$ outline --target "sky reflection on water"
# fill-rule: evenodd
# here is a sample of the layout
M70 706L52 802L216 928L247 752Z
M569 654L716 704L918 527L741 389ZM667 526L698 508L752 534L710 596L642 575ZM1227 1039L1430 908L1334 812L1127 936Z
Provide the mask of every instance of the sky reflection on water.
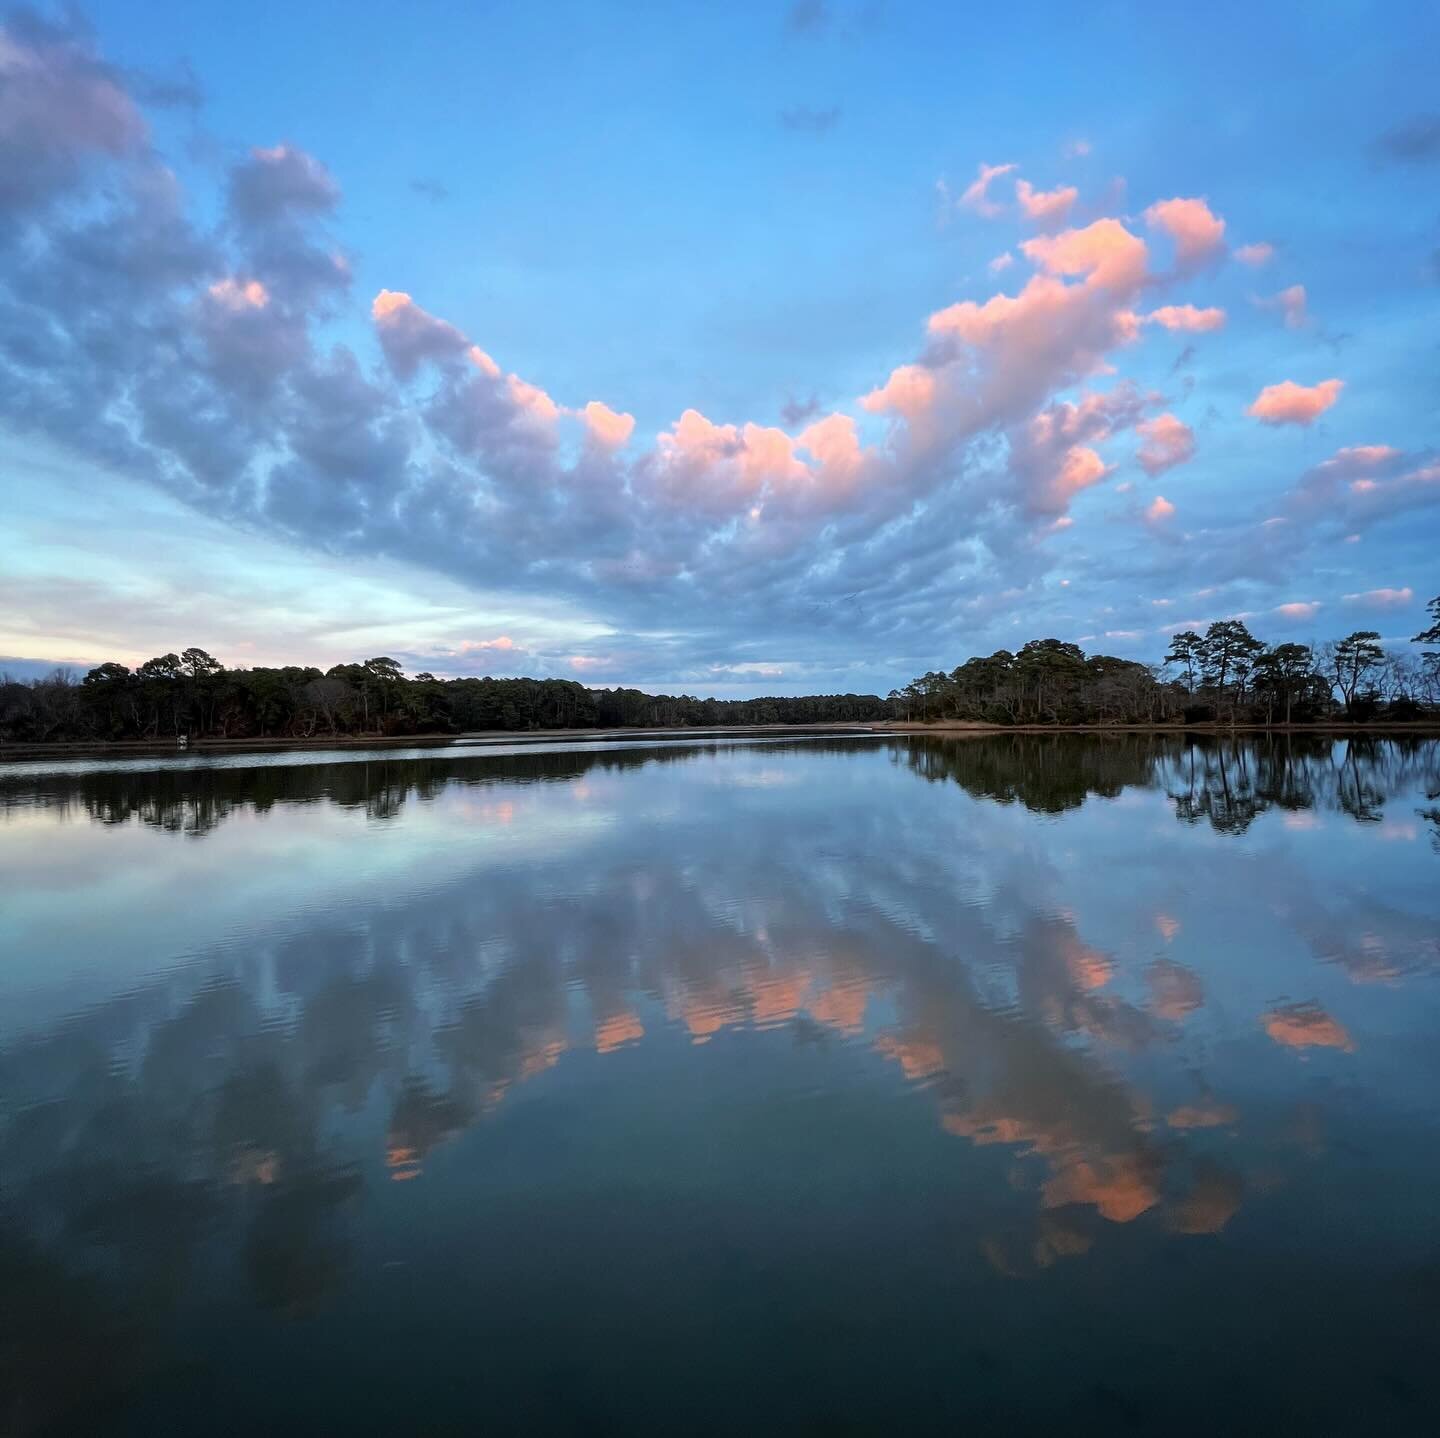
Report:
M1439 1411L1431 1378L1440 1310L1440 1042L1440 749L1433 743L1294 740L1199 744L1131 736L558 747L296 764L0 767L0 997L1 1261L12 1303L9 1426L163 1425L200 1411L245 1424L620 1431L899 1425L926 1432L967 1420L1080 1428L1349 1419L1424 1432Z

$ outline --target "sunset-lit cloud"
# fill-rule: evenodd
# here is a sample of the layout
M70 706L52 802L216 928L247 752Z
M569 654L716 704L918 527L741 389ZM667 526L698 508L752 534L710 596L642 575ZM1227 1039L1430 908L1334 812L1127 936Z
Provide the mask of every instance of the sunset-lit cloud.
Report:
M586 403L582 411L583 418L591 435L599 445L611 449L622 447L629 442L635 426L634 416L627 413L617 413L601 402L592 400Z
M981 163L978 168L976 178L964 191L958 201L959 205L987 218L992 218L1002 213L1003 206L990 198L989 192L992 181L1015 170L1016 166L1012 163L993 165Z
M1247 266L1259 267L1268 263L1274 257L1274 247L1267 242L1256 242L1240 246L1233 252L1236 259Z
M1137 460L1149 475L1155 476L1192 459L1195 453L1195 433L1173 414L1166 413L1137 424L1137 431L1143 442L1137 453Z
M209 293L214 300L225 308L237 312L267 307L270 297L263 284L257 280L239 281L229 276L209 286Z
M1288 380L1264 387L1245 412L1265 424L1276 425L1289 423L1308 425L1335 404L1345 383L1338 379L1328 379L1308 387Z
M1291 1005L1270 1011L1262 1017L1262 1026L1269 1037L1282 1046L1300 1049L1316 1047L1339 1049L1348 1052L1353 1050L1354 1044L1344 1027L1315 1002Z
M771 314L784 344L712 334L713 361L668 330L672 309L699 302L683 279L685 245L670 244L668 271L640 234L636 266L654 266L660 305L620 317L598 257L579 279L538 278L523 248L499 258L500 231L473 234L476 282L463 286L410 246L375 243L377 194L321 157L347 153L322 126L304 149L277 114L265 144L237 144L206 189L163 155L173 127L147 116L151 94L79 27L6 23L6 101L0 109L0 237L15 237L0 291L0 423L94 484L149 484L208 521L290 548L297 576L328 558L405 569L417 602L435 581L510 595L499 620L525 641L513 660L571 674L570 656L613 664L603 678L732 676L756 632L775 633L789 684L884 688L925 655L943 615L966 614L966 646L1011 643L1013 623L1123 635L1119 652L1149 655L1149 626L1124 613L1133 581L1157 563L1234 568L1247 610L1283 617L1292 595L1252 545L1226 543L1236 526L1286 525L1285 553L1327 559L1319 618L1413 568L1389 522L1437 503L1435 436L1361 355L1372 333L1343 314L1346 292L1313 248L1279 296L1321 293L1334 335L1262 325L1245 304L1243 278L1220 269L1230 231L1284 235L1283 215L1239 211L1246 192L1219 171L1175 194L1175 179L1129 197L1124 150L1107 139L1104 180L1077 163L1054 176L1036 158L984 165L960 153L948 163L973 175L921 255L892 247L910 222L893 207L864 215L874 253L906 254L908 311L870 298L850 309L836 275L817 268L803 321L766 296L723 304L737 332ZM50 575L53 603L31 582L12 615L72 613L68 628L11 621L2 644L23 656L93 654L121 595L140 614L133 582L81 604L70 576ZM1337 460L1265 463L1241 478L1232 460L1242 412L1269 425L1335 425ZM1344 345L1351 390L1340 379L1270 384L1306 339ZM554 602L586 617L568 640L534 647L524 615ZM1185 465L1186 494L1135 494L1115 512L1099 496L1134 484L1132 461L1151 476ZM461 221L463 189L436 157L424 166L451 199L424 212L428 231ZM415 651L456 656L471 629L460 619ZM158 557L176 593L191 579L180 542ZM1088 154L1055 123L1048 165ZM1241 265L1273 258L1269 241L1231 250ZM864 316L856 349L826 342ZM652 362L644 351L651 328L671 334ZM817 229L817 256L849 233ZM397 185L413 203L413 166Z
M1057 227L1064 223L1079 196L1079 190L1073 186L1059 187L1050 191L1037 191L1027 180L1021 179L1016 182L1016 197L1021 211L1032 222L1043 227Z
M877 414L895 410L908 419L915 419L927 411L935 401L936 380L933 372L920 365L908 364L897 367L883 385L864 396L860 401L862 408Z
M1269 297L1259 298L1255 301L1261 308L1277 311L1287 329L1302 329L1308 324L1308 296L1303 284L1294 284Z
M1174 242L1177 262L1183 269L1206 263L1223 252L1226 225L1224 220L1213 214L1204 198L1176 198L1155 202L1144 211L1147 224L1168 234Z
M1385 587L1367 591L1344 594L1343 598L1346 603L1360 607L1379 610L1409 607L1414 602L1415 596L1413 589L1409 586L1399 588Z
M1190 304L1161 306L1144 317L1146 322L1158 324L1167 330L1191 332L1211 332L1222 328L1225 322L1225 311L1217 307L1198 308Z

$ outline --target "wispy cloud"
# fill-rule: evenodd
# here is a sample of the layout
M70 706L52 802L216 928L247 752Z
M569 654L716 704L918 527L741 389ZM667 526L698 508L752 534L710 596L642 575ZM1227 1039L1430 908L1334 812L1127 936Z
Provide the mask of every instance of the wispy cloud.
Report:
M841 108L837 105L824 108L814 108L807 106L797 106L780 111L778 120L782 128L792 132L820 135L827 134L836 127L841 117Z

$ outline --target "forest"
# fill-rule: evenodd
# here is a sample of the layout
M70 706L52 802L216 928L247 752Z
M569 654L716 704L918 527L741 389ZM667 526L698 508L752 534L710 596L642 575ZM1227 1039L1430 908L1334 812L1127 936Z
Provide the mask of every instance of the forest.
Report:
M1238 618L1176 634L1162 662L1153 665L1084 651L1076 644L1048 637L921 676L886 696L852 694L721 699L650 694L631 688L595 689L567 679L407 676L395 660L385 656L330 667L228 668L198 646L152 658L134 669L112 661L79 676L64 669L25 684L0 674L0 744L208 739L303 739L330 736L450 735L483 731L822 724L840 722L973 722L1000 725L1226 724L1271 726L1341 720L1358 723L1419 721L1440 712L1440 601L1428 604L1433 623L1412 641L1430 648L1402 653L1385 650L1376 631L1358 631L1322 645L1266 644Z
M888 696L893 716L905 720L1070 726L1179 723L1267 726L1340 720L1353 723L1410 722L1431 717L1440 707L1440 595L1427 605L1433 622L1410 642L1435 647L1416 652L1386 651L1377 631L1363 630L1315 646L1290 642L1272 645L1254 635L1241 618L1214 622L1203 632L1177 632L1161 664L1152 665L1084 651L1076 644L1053 639L1032 640L1015 653L1005 650L968 660L949 672L929 672Z
M649 694L628 687L596 690L571 680L518 678L439 678L425 671L408 678L394 659L382 656L329 668L301 667L228 669L204 650L194 647L148 660L134 670L116 662L101 664L81 677L63 670L27 684L0 678L0 743L107 742L126 740L172 741L178 737L228 739L303 739L327 736L439 736L487 731L805 724L884 719L891 707L876 695L789 696L735 700Z

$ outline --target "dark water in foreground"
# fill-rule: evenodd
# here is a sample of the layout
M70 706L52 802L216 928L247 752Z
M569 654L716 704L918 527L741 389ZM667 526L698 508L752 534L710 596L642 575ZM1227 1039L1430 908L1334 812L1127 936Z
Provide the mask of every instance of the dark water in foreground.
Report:
M1436 743L1303 740L1191 746L1167 738L1007 738L562 746L543 750L10 764L0 780L0 1432L1007 1432L1435 1432L1440 1414L1440 756Z

